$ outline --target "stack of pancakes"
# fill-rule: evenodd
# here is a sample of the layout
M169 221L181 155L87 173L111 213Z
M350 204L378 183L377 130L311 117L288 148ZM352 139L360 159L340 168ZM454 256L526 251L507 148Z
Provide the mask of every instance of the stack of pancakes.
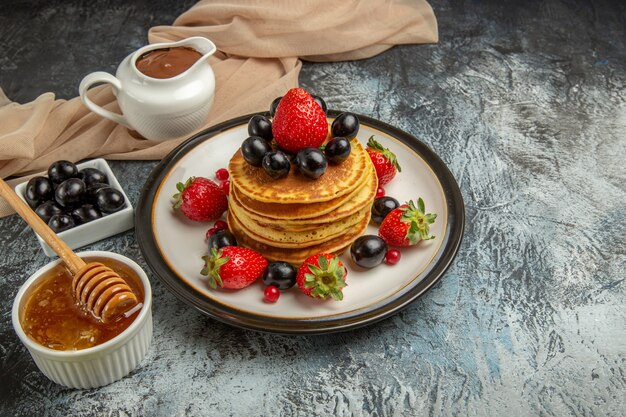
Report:
M341 164L329 164L327 171L317 179L309 179L300 174L294 166L287 177L280 179L273 179L261 168L251 166L244 159L239 149L229 162L231 184L228 215L229 228L240 244L258 251L269 261L282 260L298 266L308 257L321 252L339 254L346 250L354 240L363 234L370 220L371 208L378 186L376 174L369 156L357 140L353 139L351 143L352 150L349 157Z

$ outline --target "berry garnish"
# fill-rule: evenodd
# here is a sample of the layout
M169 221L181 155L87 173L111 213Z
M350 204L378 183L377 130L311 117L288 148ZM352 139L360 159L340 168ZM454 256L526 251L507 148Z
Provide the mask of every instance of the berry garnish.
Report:
M350 254L353 261L359 266L365 268L372 268L383 262L388 251L387 245L384 240L377 236L373 235L364 235L355 240L350 249Z
M240 289L248 286L257 280L262 274L268 264L261 254L251 249L238 246L226 246L220 249L212 248L208 256L201 258L205 261L205 265L200 273L208 277L208 285L212 288Z
M275 116L275 113L278 106L282 98L282 96L281 96L274 99L270 106L270 116L273 117Z
M327 105L325 101L320 97L316 95L311 95L316 103L320 106L325 114L327 113Z
M299 269L297 275L296 281L299 289L306 295L313 298L324 299L332 298L335 300L343 300L343 295L342 290L347 286L345 279L347 271L337 256L325 253L322 253L308 257Z
M229 177L229 173L227 169L225 168L219 168L215 173L216 179L220 181L224 181L228 179Z
M220 218L227 208L228 204L227 197L217 184L207 178L199 177L190 177L185 183L179 182L177 185L178 193L173 196L174 200L173 209L180 209L187 218L194 221L207 221Z
M71 215L77 225L84 224L102 217L102 214L98 208L90 204L85 204L71 211Z
M268 175L274 179L278 179L286 177L289 173L291 166L289 159L284 152L280 151L268 152L263 158L262 163L263 168Z
M366 150L368 153L371 159L377 174L379 187L385 185L391 181L395 176L396 172L401 172L401 168L394 153L385 148L371 136L368 141Z
M328 133L328 125L326 117L323 110L315 101L311 95L301 88L294 88L289 90L281 100L276 110L272 125L273 136L280 148L292 153L296 153L300 150L306 147L319 147L324 141Z
M409 246L417 244L420 240L429 240L435 238L429 232L429 225L435 222L437 214L425 213L425 207L423 199L419 197L417 206L411 201L390 212L384 219L381 224L379 230L379 236L386 241L388 245L397 246Z
M55 233L59 233L70 229L76 225L71 215L67 214L56 214L51 217L48 223L48 225Z
M389 265L394 265L398 263L401 257L401 252L396 249L392 249L387 252L387 253L385 257L384 262Z
M54 199L54 187L52 182L49 178L38 176L30 179L26 186L24 197L31 208L35 208L46 201Z
M118 190L111 187L103 187L98 190L95 194L95 204L98 209L103 213L110 214L118 211L122 209L126 206L125 199L122 193Z
M86 185L81 179L75 178L69 178L61 183L55 190L55 199L58 204L65 208L72 208L81 204L86 194Z
M66 180L70 178L74 178L78 177L78 169L75 164L69 161L64 160L60 160L53 163L49 166L48 171L48 177L54 184L59 184Z
M224 194L228 196L230 191L230 181L228 180L226 180L220 183L220 187L224 193Z
M349 112L345 112L340 114L332 123L331 130L333 137L344 137L348 139L354 138L358 133L360 125L359 121L357 116Z
M78 177L83 180L88 188L94 184L100 183L109 184L109 180L107 176L101 171L95 168L85 168L78 172Z
M208 229L205 235L205 240L207 240L209 239L211 235L212 235L217 231L222 229L215 228L217 227L213 227L209 229Z
M377 189L376 195L375 198L378 199L379 199L385 196L385 189L383 187L379 186Z
M296 165L301 173L308 178L315 179L324 174L328 166L328 163L324 154L319 148L308 147L299 151L296 156Z
M242 155L244 159L249 164L256 167L260 167L262 164L263 157L268 153L272 151L272 148L270 144L259 136L251 136L244 140L241 146Z
M279 298L280 297L280 293L279 289L275 286L271 285L264 288L264 298L267 302L272 303L276 302Z
M214 224L214 228L216 228L218 230L228 229L228 226L226 222L222 220L217 220Z
M256 115L251 117L248 124L248 134L251 136L256 136L260 137L269 142L273 139L272 130L272 123L266 116Z
M63 209L54 201L50 200L43 203L36 207L35 212L44 222L48 223L51 217L57 214L63 214Z
M399 202L394 197L385 196L380 198L376 198L372 206L371 213L371 219L377 223L381 223L386 216L393 210L400 206Z
M218 229L211 234L208 239L208 245L209 251L213 248L218 249L227 246L237 246L237 241L234 235L229 231L225 229Z
M262 277L264 284L268 286L274 286L281 290L289 289L295 285L297 272L296 268L287 262L277 261L269 264L265 270Z
M324 152L329 161L337 164L342 162L347 159L351 151L351 147L350 142L347 138L341 137L334 137L327 143L324 149Z

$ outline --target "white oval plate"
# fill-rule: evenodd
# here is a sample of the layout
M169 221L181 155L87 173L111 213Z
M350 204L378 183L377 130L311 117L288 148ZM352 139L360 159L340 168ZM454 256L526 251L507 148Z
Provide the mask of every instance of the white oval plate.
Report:
M176 193L176 183L183 182L192 175L213 179L216 170L225 166L247 136L248 115L221 124L193 137L170 153L153 171L143 191L137 208L136 227L139 243L147 263L164 284L184 301L220 320L242 327L287 333L317 333L341 330L364 325L383 318L401 309L435 283L451 263L461 241L464 223L464 206L456 182L441 160L421 142L402 131L365 116L359 116L361 123L358 138L364 146L371 135L397 155L402 170L385 188L386 194L404 202L423 197L427 212L436 213L438 218L430 230L436 239L420 242L417 246L401 249L402 259L396 266L381 265L369 270L360 269L352 263L348 251L340 258L349 271L343 301L322 301L309 298L295 288L282 292L277 303L266 303L263 298L263 285L260 281L244 289L235 291L209 288L205 277L200 274L203 264L202 257L208 252L204 234L214 224L193 222L172 209L172 195ZM377 235L377 225L372 222L365 233ZM332 117L338 112L329 112Z

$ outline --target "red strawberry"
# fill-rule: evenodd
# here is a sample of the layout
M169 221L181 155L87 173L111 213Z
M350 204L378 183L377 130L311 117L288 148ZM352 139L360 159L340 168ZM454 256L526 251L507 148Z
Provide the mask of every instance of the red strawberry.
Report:
M218 287L230 289L240 289L248 286L261 277L268 264L261 254L251 249L238 246L226 246L219 249L212 248L209 255L202 258L205 262L205 266L200 273L208 277L208 283L210 287L214 289Z
M180 209L190 220L197 221L207 221L219 218L226 211L228 203L226 196L219 186L210 180L202 177L191 177L184 183L177 183L177 188L179 192L173 196L174 200L173 209Z
M397 246L409 246L417 244L421 240L429 240L435 237L429 234L429 225L435 222L437 214L425 213L425 207L423 199L419 197L417 206L411 201L391 211L383 220L379 229L379 235L388 245Z
M397 172L401 172L401 168L394 153L385 148L371 136L368 141L366 149L374 165L378 180L378 185L382 186L390 182L395 177L397 169Z
M274 137L280 148L292 153L296 153L300 150L306 147L320 147L328 135L328 123L324 112L318 103L316 103L312 96L301 88L293 88L286 93L280 101L274 117L272 121L272 132Z
M347 286L345 279L347 275L347 271L337 256L332 255L325 253L321 253L308 257L298 270L296 282L300 290L305 294L313 298L324 299L331 297L336 300L342 300L343 296L342 289Z

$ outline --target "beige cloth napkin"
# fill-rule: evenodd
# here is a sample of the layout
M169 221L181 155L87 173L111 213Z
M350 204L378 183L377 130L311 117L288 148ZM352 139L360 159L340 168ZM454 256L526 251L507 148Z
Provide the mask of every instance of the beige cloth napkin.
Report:
M288 0L228 0L219 2L201 1L176 19L173 26L157 26L149 31L149 43L178 40L192 36L205 36L215 43L219 52L209 59L216 76L216 90L214 103L204 128L240 115L268 109L271 101L297 85L301 62L299 58L312 61L333 61L363 59L373 56L397 44L438 42L437 25L433 11L425 0L369 0L365 1L305 0L296 2ZM45 170L52 162L62 159L74 161L102 156L108 159L160 159L187 137L158 143L144 139L135 132L90 112L78 98L57 101L53 93L45 93L26 105L11 102L0 89L0 177L27 175ZM90 89L89 96L94 102L112 111L120 112L109 85ZM13 212L0 198L0 217Z

